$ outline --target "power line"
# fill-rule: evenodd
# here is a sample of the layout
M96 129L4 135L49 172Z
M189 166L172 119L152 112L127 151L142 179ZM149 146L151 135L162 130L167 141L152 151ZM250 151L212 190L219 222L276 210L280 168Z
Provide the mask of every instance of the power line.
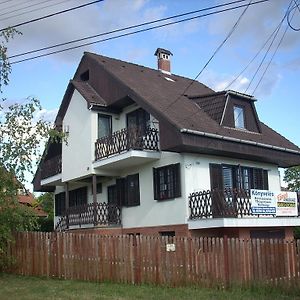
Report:
M23 25L27 24L41 20L51 17L59 15L65 13L75 10L80 9L84 7L98 3L103 1L105 0L96 0L98 1L94 1L87 3L74 7L67 9L56 12L45 16L34 19L24 22L11 26L14 28L19 27ZM1 29L0 31L2 31L6 29Z
M165 111L170 108L170 106L174 105L186 92L200 75L207 66L211 60L212 60L215 55L221 48L229 38L232 34L236 28L244 14L245 14L250 5L255 4L251 2L253 1L251 0L248 3L242 13L237 20L225 38L222 42L216 49L213 54L208 61L197 75L195 78L185 89L175 100L176 101L172 101L164 110ZM193 118L197 113L198 115L198 111L195 112L195 113L188 117L189 118ZM186 120L188 118L186 118L181 121L181 122Z
M250 81L247 87L244 91L244 93L247 93L248 90L252 84L255 78L263 64L266 58L269 53L274 42L280 30L282 25L285 18L286 17L284 17L281 21L271 41L271 42L268 47L267 50L264 55L260 63ZM293 0L291 0L286 12L285 16L288 14L289 11L292 4Z
M11 1L12 0L6 0L8 1L4 1L0 2L0 5Z
M95 41L86 43L80 45L67 48L35 56L17 61L11 62L11 64L15 64L35 59L55 54L80 48L86 46L111 40L127 36L152 30L159 28L165 27L170 25L177 24L191 20L192 20L212 15L217 14L228 11L237 9L243 7L247 6L248 4L244 5L241 5L229 8L216 11L196 16L164 24L150 27L135 31L111 37ZM270 1L271 0L261 0L251 3L251 5L257 4Z
M297 27L292 26L291 22L294 15L295 15L296 9L297 7L300 13L300 8L298 2L295 0L294 0L295 6L293 6L293 7L289 12L287 16L287 19L288 25L292 30L296 31L300 31L300 27L296 28ZM295 10L291 19L290 18L290 14L291 14L293 10Z
M33 4L32 4L25 6L22 7L11 11L5 12L3 14L3 10L5 10L16 7L22 5L24 5L24 3L22 2L18 4L13 4L15 5L8 6L2 9L2 13L0 15L1 16L9 14L26 9L26 8L30 8L36 6L46 3L47 2L54 1L56 0L50 0L46 1L44 0L44 1ZM7 18L12 18L13 16L9 17ZM5 20L4 18L3 20Z
M270 35L267 39L262 46L254 56L249 62L231 82L223 89L226 90L242 75L248 68L258 56L268 43L273 36L277 30L279 30L281 25L285 19L289 10L291 3L290 4L288 8L283 17L277 26Z
M272 62L277 52L283 41L288 29L289 29L290 25L288 24L286 27L284 32L274 52L263 73L252 93L253 95L261 83L264 77ZM292 15L291 20L292 20L296 12L296 10L295 10ZM291 12L293 9L289 11Z
M77 39L62 43L57 44L50 46L45 47L34 50L28 51L23 53L10 56L9 58L14 58L22 56L39 52L71 44L75 43L80 42L98 37L112 34L124 31L149 25L181 17L194 14L201 12L210 10L243 2L248 1L246 0L236 0L238 1L234 1L223 4L213 6L206 8L201 9L188 12L159 19L152 21L142 23L135 25L130 26L98 34L89 36L83 38Z
M225 38L221 43L215 50L211 56L208 60L204 65L200 71L192 81L176 99L167 106L166 110L172 105L176 103L180 98L180 97L184 95L206 68L208 65L220 50L227 41L231 36L235 30L239 23L242 18L251 4L252 0L249 1L249 2L237 20Z

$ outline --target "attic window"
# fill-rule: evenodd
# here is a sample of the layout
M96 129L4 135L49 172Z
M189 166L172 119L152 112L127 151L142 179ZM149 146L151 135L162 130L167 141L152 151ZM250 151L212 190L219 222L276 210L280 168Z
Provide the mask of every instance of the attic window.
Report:
M245 129L245 117L244 108L240 106L234 106L234 122L235 128L244 129Z
M80 75L80 79L83 81L88 81L89 79L89 70L86 71Z

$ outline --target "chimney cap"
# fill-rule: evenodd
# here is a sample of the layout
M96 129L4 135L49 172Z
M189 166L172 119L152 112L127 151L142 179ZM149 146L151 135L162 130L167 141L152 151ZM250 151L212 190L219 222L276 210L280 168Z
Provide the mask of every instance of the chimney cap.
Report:
M159 53L163 53L169 55L173 55L173 53L166 49L161 48L157 48L154 54L156 56L158 56Z

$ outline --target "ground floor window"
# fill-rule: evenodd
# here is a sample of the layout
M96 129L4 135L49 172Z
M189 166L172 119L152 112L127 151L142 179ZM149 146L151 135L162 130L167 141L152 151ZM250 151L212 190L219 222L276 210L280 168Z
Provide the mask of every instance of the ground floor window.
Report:
M153 179L154 199L157 200L163 200L175 198L181 196L181 192L180 169L180 163L176 164L172 164L158 168L153 168Z
M136 206L140 205L140 191L139 178L139 174L133 174L123 178L119 178L116 180L116 184L109 187L108 188L108 202L111 204L116 204L128 207L132 206Z
M82 205L87 204L88 201L87 196L87 187L83 187L78 189L72 190L69 193L69 207L79 206Z
M64 214L65 212L65 192L61 192L63 193L56 194L55 197L55 216L60 216Z
M250 230L250 238L253 239L284 239L285 237L285 230L283 229L270 229L266 230Z

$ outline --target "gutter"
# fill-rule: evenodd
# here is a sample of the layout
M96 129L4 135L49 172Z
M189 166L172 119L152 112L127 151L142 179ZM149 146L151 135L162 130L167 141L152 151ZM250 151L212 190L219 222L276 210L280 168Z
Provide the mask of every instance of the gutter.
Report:
M222 140L236 142L251 145L257 146L270 149L276 150L293 153L296 154L300 154L300 151L295 150L277 146L247 140L230 137L216 134L199 131L184 128L179 131L182 133L192 134L195 135L208 137Z

